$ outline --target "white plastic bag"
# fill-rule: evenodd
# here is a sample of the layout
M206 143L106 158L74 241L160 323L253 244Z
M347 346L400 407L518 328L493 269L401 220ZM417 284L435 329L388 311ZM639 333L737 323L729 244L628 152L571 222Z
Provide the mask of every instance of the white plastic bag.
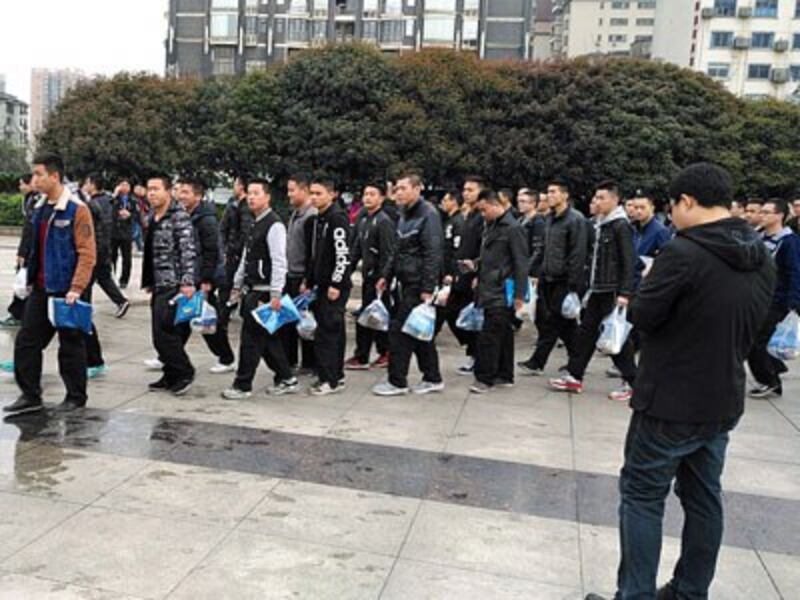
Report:
M531 322L535 322L536 308L538 297L538 292L537 285L533 279L529 279L529 300L523 309L524 313L528 316Z
M431 304L423 303L416 307L411 311L402 328L402 332L414 338L424 342L428 342L432 341L435 334L435 330L436 314L435 309Z
M577 320L580 316L582 306L581 305L581 301L577 293L571 291L565 298L562 304L561 311L563 318L571 320Z
M192 319L190 323L192 331L205 335L212 335L216 333L218 316L216 309L206 301L204 301L202 309L201 315Z
M606 355L616 355L620 353L633 326L627 320L627 308L618 306L601 322L601 332L596 345L597 350Z
M793 360L800 356L800 318L795 311L791 311L783 321L778 324L767 346L767 350L770 355L779 360Z
M357 321L360 326L377 331L387 332L389 330L390 316L387 308L379 297L361 311Z
M296 326L297 331L300 338L307 341L313 341L316 329L317 329L317 322L311 310L306 309L301 311L300 318Z
M438 307L446 307L451 291L451 286L449 285L445 285L436 293L434 301L434 305Z
M484 310L475 306L474 301L460 311L455 326L462 330L472 332L479 332L482 330L484 322Z
M13 292L16 297L21 300L25 300L29 295L29 291L27 281L27 267L22 267L16 272L13 289Z

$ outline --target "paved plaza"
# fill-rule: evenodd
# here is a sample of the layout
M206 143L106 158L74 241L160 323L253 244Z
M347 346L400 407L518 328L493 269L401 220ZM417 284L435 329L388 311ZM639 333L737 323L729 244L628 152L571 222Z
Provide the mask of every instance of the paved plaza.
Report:
M199 376L190 394L182 398L146 390L159 374L146 372L142 361L153 356L146 296L130 291L136 303L124 320L114 320L109 300L96 288L98 327L110 372L89 384L90 408L74 417L32 416L0 425L0 599L187 599L412 599L581 599L586 592L613 593L618 553L616 521L618 476L629 409L605 397L618 383L602 375L611 361L595 358L582 396L550 393L545 379L519 376L515 387L482 396L469 395L469 379L454 374L463 357L449 331L440 336L439 349L448 389L442 395L376 398L368 390L385 375L380 372L349 372L346 393L320 398L304 394L274 398L262 393L270 379L262 365L252 399L230 402L219 397L233 377L207 373L214 361L198 335L188 345ZM762 600L800 598L800 366L793 365L781 401L748 401L746 414L732 437L725 473L726 532L711 598ZM669 503L660 581L666 582L678 551L681 514L673 494ZM0 291L10 300L15 239L0 237ZM57 372L54 341L45 360L45 402L60 403L64 390ZM528 322L517 337L518 356L526 359L534 335ZM10 403L18 394L11 375L0 381L0 404ZM0 359L12 358L13 330L0 330ZM547 365L550 374L566 361L562 350ZM238 321L231 326L238 345Z

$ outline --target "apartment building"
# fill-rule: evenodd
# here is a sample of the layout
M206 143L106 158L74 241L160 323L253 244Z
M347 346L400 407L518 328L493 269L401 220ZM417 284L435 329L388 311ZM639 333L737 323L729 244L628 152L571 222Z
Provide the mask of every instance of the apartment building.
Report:
M44 129L48 117L63 97L80 82L86 79L86 75L80 71L69 69L49 69L37 68L32 70L31 79L31 92L30 119L31 133L34 138Z
M26 149L28 144L28 105L16 97L10 94L5 92L3 84L3 89L0 89L0 141L7 142L16 147Z

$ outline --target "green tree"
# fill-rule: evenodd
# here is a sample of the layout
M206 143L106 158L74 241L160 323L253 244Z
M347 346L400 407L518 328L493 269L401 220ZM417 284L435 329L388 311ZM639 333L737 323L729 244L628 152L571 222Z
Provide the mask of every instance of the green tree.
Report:
M19 174L29 171L30 167L27 162L25 155L25 150L13 145L7 141L0 141L0 173L12 173Z

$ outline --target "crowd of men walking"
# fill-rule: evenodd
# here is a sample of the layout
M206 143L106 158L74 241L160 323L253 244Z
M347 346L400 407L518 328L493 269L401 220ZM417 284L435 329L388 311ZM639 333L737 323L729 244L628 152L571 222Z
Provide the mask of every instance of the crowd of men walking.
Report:
M76 411L87 404L87 379L106 373L98 332L54 327L48 316L48 298L91 301L93 284L98 283L124 317L130 305L123 292L130 279L133 243L141 240L143 289L150 294L151 338L158 357L147 364L163 374L148 388L184 396L197 376L185 346L192 332L189 322L175 323L176 298L201 293L218 314L216 330L202 337L217 361L210 373L234 376L223 398L248 399L261 358L273 374L272 396L299 392L299 375L315 376L308 393L318 397L346 390L346 370L387 369L387 378L372 389L375 396L428 395L445 389L435 338L424 340L405 331L408 318L423 303L436 308L436 334L447 324L467 355L457 374L472 377L472 394L514 385L516 374L541 377L559 339L569 357L548 384L555 390L580 394L604 319L617 310L634 326L608 372L623 383L608 396L634 408L621 483L622 553L619 590L651 590L659 557L646 533L660 520L670 480L677 477L683 488L701 483L716 490L684 506L688 517L703 513L702 536L684 540L684 555L664 598L694 597L710 584L721 532L719 480L727 437L743 410L746 358L756 384L749 392L753 398L780 398L785 365L766 351L771 334L790 311L800 310L800 202L792 219L785 199L733 203L730 175L712 164L693 165L679 174L669 191L669 213L656 214L654 198L640 191L627 201L616 181L597 182L587 216L575 209L568 182L554 177L540 190L494 190L479 176L466 177L462 189L446 192L439 202L426 199L420 175L405 172L390 185L378 180L363 187L357 211L344 205L334 180L298 173L287 180L290 215L286 223L273 208L273 183L263 178L239 176L220 222L200 180L157 174L136 185L121 180L110 195L100 175L89 175L75 191L64 183L64 167L58 156L46 155L35 158L32 177L21 181L28 221L18 252L18 266L27 268L27 299L15 299L8 312L22 323L14 348L13 373L23 394L4 410L10 418L42 410L42 353L55 334L59 337L59 370L68 392L58 411ZM312 340L301 339L294 325L270 333L252 313L263 304L278 312L285 296L308 295L317 325ZM380 298L392 316L386 332L357 325L353 354L346 359L346 319L353 272L361 266L361 311ZM533 301L537 334L530 358L514 362L515 330ZM479 331L460 326L460 316L471 303L484 312ZM237 310L243 317L237 359L229 338L228 323ZM410 385L408 378L411 357L415 355L423 379ZM664 465L654 485L653 460ZM678 468L687 461L693 465L690 476ZM707 454L698 457L699 439Z

